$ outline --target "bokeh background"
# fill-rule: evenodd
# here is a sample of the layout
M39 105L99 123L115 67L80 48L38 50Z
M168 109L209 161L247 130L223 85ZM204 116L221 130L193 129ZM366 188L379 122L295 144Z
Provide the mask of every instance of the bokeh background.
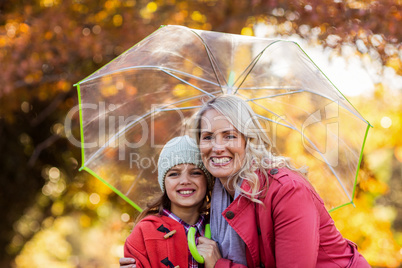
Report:
M98 180L85 172L77 172L81 164L79 148L68 141L74 138L79 140L78 114L69 112L77 105L77 93L73 85L111 60L163 25L174 24L200 29L271 38L289 39L297 41L329 78L373 126L367 138L355 201L356 207L348 206L331 213L337 227L345 237L357 243L361 252L373 267L402 267L402 45L402 4L400 0L365 1L346 0L190 0L157 0L153 1L135 0L26 0L4 1L0 2L0 259L0 267L118 267L118 259L123 256L123 244L130 231L137 212ZM66 131L65 120L72 122L72 131Z

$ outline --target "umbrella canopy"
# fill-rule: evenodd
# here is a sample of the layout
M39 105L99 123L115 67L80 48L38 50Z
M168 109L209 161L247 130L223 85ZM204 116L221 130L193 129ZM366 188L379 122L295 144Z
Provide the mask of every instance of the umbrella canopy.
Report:
M186 122L207 98L225 94L234 94L247 101L258 115L273 144L275 153L290 157L296 166L309 166L308 178L323 199L329 211L352 203L365 139L370 125L295 42L260 38L192 29L181 26L164 26L85 79L76 84L80 103L80 113L82 156L82 169L89 172L105 183L123 198L139 210L160 190L157 181L157 161L159 153L165 143L173 137L184 134Z

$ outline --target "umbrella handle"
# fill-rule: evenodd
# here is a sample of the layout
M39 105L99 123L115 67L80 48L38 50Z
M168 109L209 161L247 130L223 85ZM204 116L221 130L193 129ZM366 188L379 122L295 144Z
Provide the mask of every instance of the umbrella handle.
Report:
M188 245L191 253L194 259L199 263L204 263L204 259L199 253L196 248L195 237L196 230L194 227L190 227L187 235ZM210 224L206 224L205 228L205 232L204 236L207 238L211 239L211 233Z

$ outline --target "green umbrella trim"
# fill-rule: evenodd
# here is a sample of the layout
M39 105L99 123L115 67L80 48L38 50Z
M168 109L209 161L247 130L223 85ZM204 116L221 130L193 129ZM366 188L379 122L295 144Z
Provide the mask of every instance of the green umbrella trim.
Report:
M94 172L94 171L87 167L84 166L80 168L80 172L82 170L88 171L87 172L101 181L107 186L111 189L118 195L131 205L140 212L142 212L142 209L135 203L121 192L103 179Z
M357 183L358 174L360 170L360 167L363 156L363 152L366 141L370 127L372 127L373 126L368 123L366 130L365 135L363 142L362 147L360 154L358 166L355 177L354 185L352 195L352 201L329 210L329 212L332 212L347 205L351 204L354 206L353 200L355 196L355 192Z
M80 128L81 146L81 152L82 166L84 162L85 164L84 143L85 145L84 139L83 122L82 108L81 95L80 88L80 84L77 84L77 90L79 105L79 112Z
M85 160L84 146L85 142L84 141L83 124L82 109L81 96L80 87L79 83L75 86L77 86L79 105L79 113L80 125L81 147L81 153L82 165L79 169L79 171L85 170L93 176L98 179L111 189L124 200L127 202L137 210L142 213L142 209L134 202L117 189L107 182L88 167L84 166Z

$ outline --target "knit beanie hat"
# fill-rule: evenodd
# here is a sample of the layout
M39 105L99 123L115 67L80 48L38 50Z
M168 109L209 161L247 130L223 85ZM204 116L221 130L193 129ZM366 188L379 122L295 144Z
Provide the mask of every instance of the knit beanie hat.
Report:
M158 181L160 185L162 192L165 192L164 186L165 176L168 171L173 167L180 164L193 164L199 168L203 171L207 179L207 183L210 184L212 180L212 177L203 164L201 157L200 152L195 140L186 135L183 136L175 137L165 144L159 156L158 163Z

